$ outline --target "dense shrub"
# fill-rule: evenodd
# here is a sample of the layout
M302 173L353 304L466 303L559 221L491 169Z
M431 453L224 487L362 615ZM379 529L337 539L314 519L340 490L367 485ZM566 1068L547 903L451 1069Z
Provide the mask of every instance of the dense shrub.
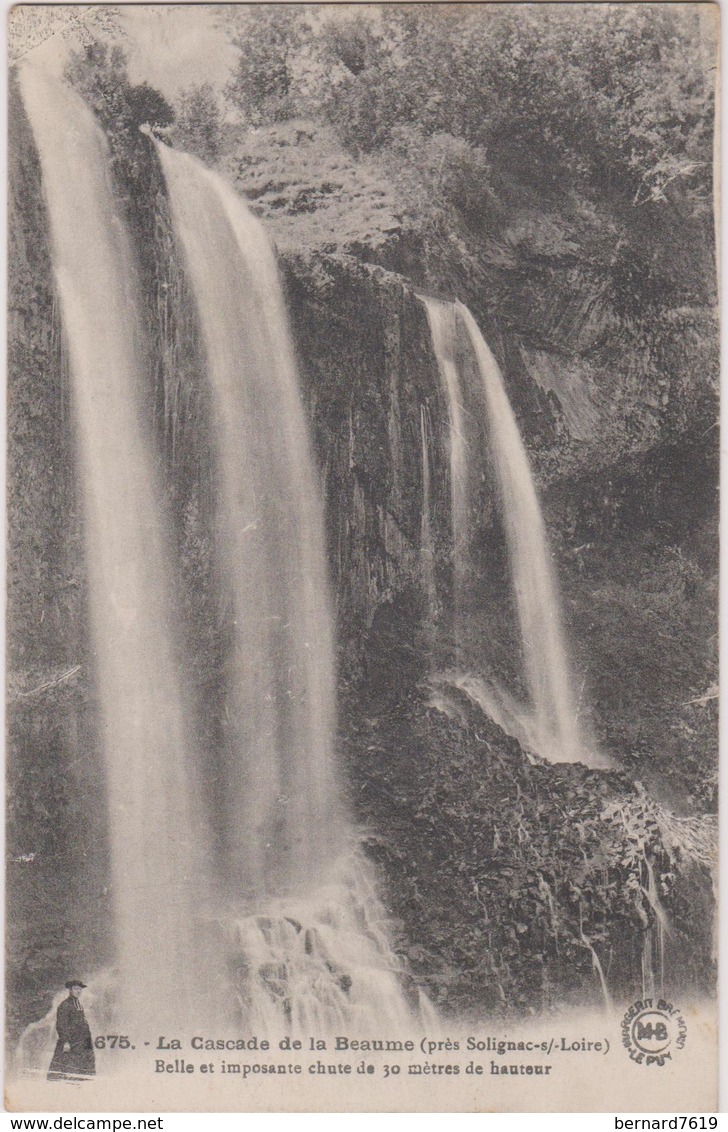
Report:
M221 114L217 99L210 83L203 83L185 88L178 96L175 127L172 133L172 142L179 148L194 154L209 164L214 164L220 153L222 145L222 133Z

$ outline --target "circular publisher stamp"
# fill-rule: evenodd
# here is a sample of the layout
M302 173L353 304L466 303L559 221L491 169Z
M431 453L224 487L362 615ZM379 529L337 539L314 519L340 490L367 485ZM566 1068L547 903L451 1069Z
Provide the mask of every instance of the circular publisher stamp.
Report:
M640 1064L663 1066L672 1060L674 1053L681 1050L685 1044L687 1033L687 1025L679 1008L663 998L646 998L637 1001L627 1010L621 1022L622 1043L633 1061Z

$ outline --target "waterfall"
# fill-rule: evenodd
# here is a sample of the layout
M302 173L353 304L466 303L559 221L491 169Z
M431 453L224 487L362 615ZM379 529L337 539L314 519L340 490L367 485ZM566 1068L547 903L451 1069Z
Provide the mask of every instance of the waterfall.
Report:
M435 575L435 553L431 517L431 489L430 444L431 428L427 406L423 404L420 409L421 476L422 480L420 544L420 556L424 590L427 604L427 622L428 632L432 632L435 623L437 606L437 589Z
M483 385L490 424L491 443L500 490L522 638L526 675L541 746L539 753L553 762L584 761L587 752L579 730L577 709L562 631L560 605L544 523L524 445L508 398L500 371L472 315L462 304L458 304L458 312L468 334L477 362Z
M240 975L238 994L241 1018L255 1018L271 1032L282 1026L354 1027L401 1022L409 1017L397 979L401 971L384 932L384 914L362 856L348 851L351 835L341 799L333 747L335 722L333 637L325 563L323 514L274 251L261 225L226 182L193 157L158 143L157 150L168 189L175 239L194 295L213 400L218 502L216 528L221 580L232 622L232 653L227 675L228 751L223 826L225 833L225 880L229 894L250 909L235 921L233 950Z
M265 1026L271 1035L302 1027L358 1032L410 1026L414 1017L404 995L405 974L389 943L386 916L342 800L334 743L336 718L333 634L327 587L322 506L274 254L261 226L231 189L193 157L157 146L169 196L175 241L193 295L213 415L216 580L226 653L223 741L218 751L196 749L196 701L189 694L179 620L176 571L152 427L154 360L140 313L140 284L123 214L115 200L107 140L84 102L67 87L25 68L20 86L39 155L51 234L54 271L70 365L77 433L78 478L83 491L95 686L108 785L110 855L113 869L114 921L109 932L115 967L87 974L92 1023L152 1037L163 1031L190 1034L192 1026ZM18 1052L26 1071L42 1072L54 1040L54 1014L28 1028Z
M263 913L239 918L235 926L234 945L242 969L236 992L239 1022L264 1034L278 1037L290 1031L302 1035L339 1033L370 1034L383 1027L397 1034L411 1031L424 1010L432 1010L423 994L417 999L414 988L410 1007L403 996L403 970L389 943L386 919L367 863L356 850L340 859L335 870L329 869L327 882L302 895L269 901Z
M468 468L473 456L468 449L464 411L464 380L457 365L461 331L476 365L477 387L467 391L485 419L507 544L520 633L525 679L530 698L529 719L522 724L521 733L529 735L536 754L550 762L582 762L594 767L607 765L583 734L564 637L558 590L544 523L525 447L497 364L469 310L460 303L450 304L424 298L450 419L454 562L456 601L468 563L463 563L463 554L469 554L471 514L476 503L467 499L473 490ZM504 715L513 714L513 698L496 688L488 688L482 707L498 701ZM476 696L485 683L471 678L467 694Z
M178 1010L207 996L200 971L214 969L212 954L201 964L201 931L195 926L208 888L197 795L198 785L172 626L173 612L168 576L169 556L161 509L161 494L144 417L146 368L131 251L109 177L109 152L103 133L85 104L69 89L25 67L20 76L22 96L39 156L52 243L54 272L68 354L74 406L80 481L82 485L91 632L107 782L119 981L119 1016L154 1029L162 1018L168 1026L181 1020Z
M217 531L222 583L231 617L232 657L229 667L227 716L230 721L225 799L226 854L232 882L241 890L259 894L295 888L321 873L342 850L344 830L332 749L335 722L333 642L327 592L322 513L275 259L262 227L227 183L191 156L159 144L157 148L168 189L175 235L196 302L213 401L217 472Z

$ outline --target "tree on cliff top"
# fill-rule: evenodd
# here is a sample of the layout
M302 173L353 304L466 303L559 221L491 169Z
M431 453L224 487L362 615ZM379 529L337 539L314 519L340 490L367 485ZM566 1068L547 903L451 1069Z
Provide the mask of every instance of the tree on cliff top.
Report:
M199 157L208 164L213 164L220 154L222 143L222 125L220 108L212 86L209 82L190 86L181 92L176 110L176 120L172 136L173 143L178 147Z
M303 46L302 28L305 17L300 7L285 5L281 7L262 5L257 10L245 7L226 11L222 17L229 32L231 41L240 51L234 74L225 90L226 96L241 114L246 123L253 125L285 120L295 114L295 81L296 59Z
M170 126L174 119L174 111L162 94L146 82L135 85L129 81L126 52L121 46L96 39L81 49L72 52L64 72L64 79L76 89L100 120L107 133L112 150L116 154L137 148L140 138L139 127L145 124L160 127Z

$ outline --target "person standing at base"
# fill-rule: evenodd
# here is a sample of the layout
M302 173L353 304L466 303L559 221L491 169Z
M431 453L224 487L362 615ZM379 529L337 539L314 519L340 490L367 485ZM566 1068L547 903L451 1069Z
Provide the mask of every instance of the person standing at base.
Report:
M95 1057L91 1033L80 999L81 991L87 986L82 981L75 979L64 983L70 994L61 1002L57 1010L56 1023L58 1038L47 1076L47 1080L72 1079L81 1079L95 1075Z

